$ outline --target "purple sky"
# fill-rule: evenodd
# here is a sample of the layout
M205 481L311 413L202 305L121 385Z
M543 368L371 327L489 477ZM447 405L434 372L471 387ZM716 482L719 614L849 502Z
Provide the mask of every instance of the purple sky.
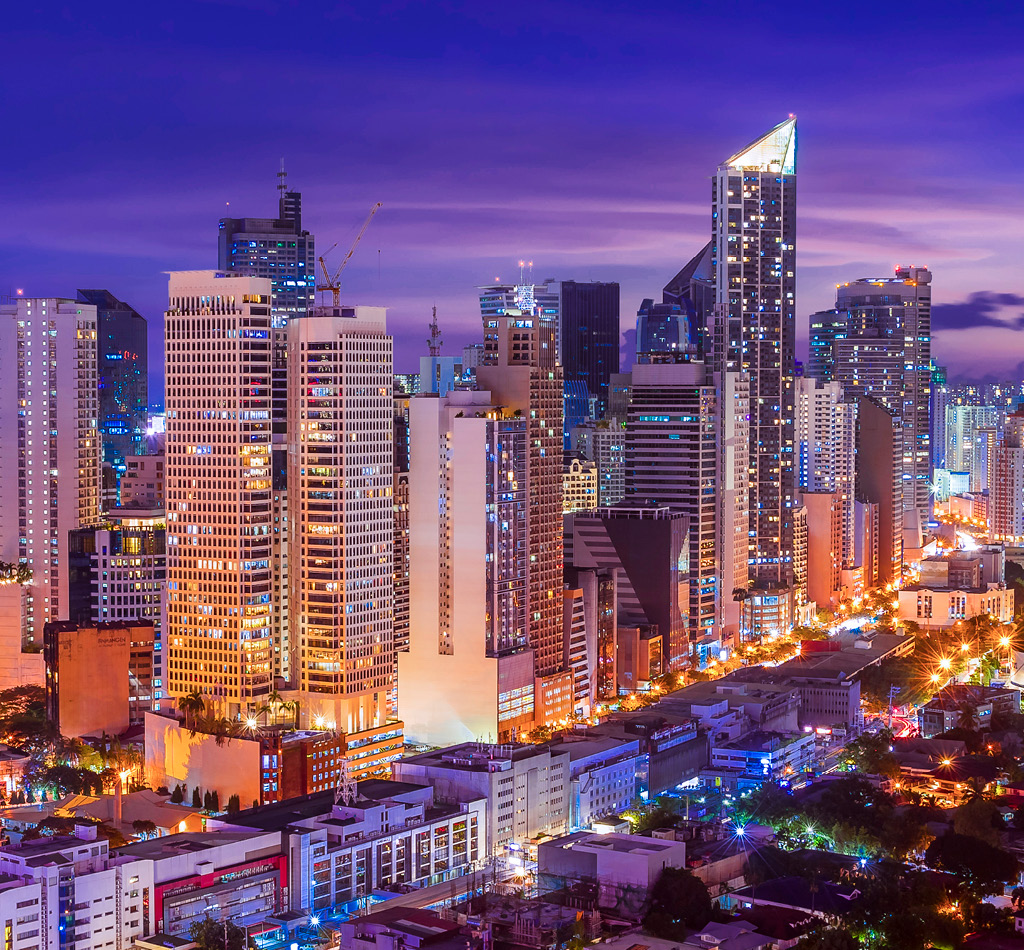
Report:
M385 203L347 271L344 300L389 306L400 370L414 369L435 303L449 353L480 336L475 285L517 276L520 256L535 261L534 277L620 280L625 329L643 296L657 296L666 279L704 243L709 231L709 176L718 162L792 112L799 116L798 312L801 338L810 312L830 306L837 281L888 274L896 263L926 264L935 272L935 357L957 375L1005 377L1023 370L1024 144L1024 13L1017 4L858 5L666 3L336 3L222 0L218 2L21 6L6 19L2 101L5 132L0 292L71 296L78 287L106 287L141 310L158 329L166 291L165 270L215 267L218 217L274 214L277 164L283 155L321 249L351 240L373 202Z

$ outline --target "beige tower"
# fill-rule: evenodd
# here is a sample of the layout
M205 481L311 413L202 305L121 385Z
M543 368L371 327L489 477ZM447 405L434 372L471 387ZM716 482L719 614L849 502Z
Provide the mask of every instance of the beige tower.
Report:
M165 316L166 394L167 609L165 629L167 693L174 698L198 690L212 712L231 717L262 704L273 686L272 585L271 370L270 280L204 271L171 273L168 309Z

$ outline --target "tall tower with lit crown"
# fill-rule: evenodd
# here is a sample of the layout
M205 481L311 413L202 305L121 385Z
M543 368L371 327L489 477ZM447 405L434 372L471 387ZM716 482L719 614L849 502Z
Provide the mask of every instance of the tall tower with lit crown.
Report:
M793 582L793 507L795 500L794 429L796 208L796 118L790 117L718 166L713 185L712 265L716 294L716 325L713 333L714 361L721 368L733 368L749 374L749 573L755 587L786 588Z

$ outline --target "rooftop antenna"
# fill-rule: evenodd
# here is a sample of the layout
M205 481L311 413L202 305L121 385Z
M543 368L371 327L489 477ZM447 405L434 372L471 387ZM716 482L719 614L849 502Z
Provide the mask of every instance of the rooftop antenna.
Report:
M346 805L351 805L356 801L357 795L357 783L351 772L349 760L343 757L341 780L339 784L335 789L334 798L335 805L343 804Z
M287 172L285 168L285 159L282 157L280 161L280 169L277 173L278 183L277 188L282 198L287 190L286 177L287 179Z
M441 347L442 343L441 334L437 321L436 305L432 307L432 321L429 326L430 332L430 338L426 341L429 349L428 352L431 357L439 357L441 354Z
M519 260L520 272L520 284L525 284L525 276L524 272L527 267L529 268L532 276L532 272L533 262L531 261Z

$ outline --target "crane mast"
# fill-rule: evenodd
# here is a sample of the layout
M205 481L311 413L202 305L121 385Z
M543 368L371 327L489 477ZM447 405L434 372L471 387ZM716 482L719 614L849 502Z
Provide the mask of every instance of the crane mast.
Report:
M316 290L322 292L331 291L333 300L333 306L336 310L340 305L340 277L348 264L374 216L382 206L382 202L377 202L372 208L347 253L332 277L330 274L323 256L318 257L323 277L323 283L317 285ZM337 244L336 242L326 253L330 253Z

